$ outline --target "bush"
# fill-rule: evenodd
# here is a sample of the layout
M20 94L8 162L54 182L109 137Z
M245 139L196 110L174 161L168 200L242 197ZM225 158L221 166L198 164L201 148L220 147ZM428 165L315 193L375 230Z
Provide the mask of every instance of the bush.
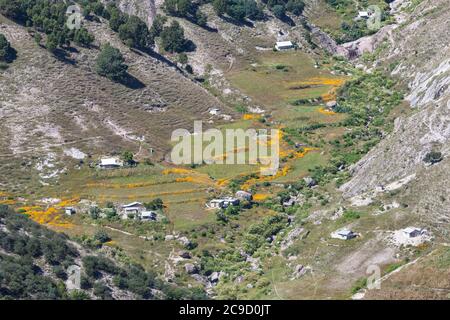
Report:
M172 53L177 52L179 53L185 51L187 42L184 35L184 31L180 24L176 21L173 21L171 25L163 29L161 33L161 40L163 48L167 51Z
M110 300L112 299L111 290L110 288L102 283L95 283L93 289L94 287L94 294L104 300Z
M149 47L153 42L146 24L139 18L135 16L130 16L127 21L118 28L119 36L124 43L131 47L139 48L144 49Z
M10 44L10 43L3 34L0 33L0 61L6 62L10 62L13 58L13 52L14 52Z
M341 218L347 221L355 220L360 218L361 216L361 214L359 212L351 210L346 210Z
M437 163L441 161L442 161L443 157L441 152L432 151L428 153L427 153L423 160L424 162L432 164Z
M106 44L102 49L101 53L98 56L96 62L96 72L100 75L104 76L111 80L118 81L122 80L126 77L128 67L125 63L125 61L122 55L118 49L113 47L109 44Z
M75 31L74 40L74 42L78 44L78 45L85 46L87 47L91 45L94 40L94 36L89 33L85 28L81 28L81 29Z
M105 231L101 230L97 232L96 233L94 236L94 240L95 240L102 244L107 242L111 241L111 239L110 237Z

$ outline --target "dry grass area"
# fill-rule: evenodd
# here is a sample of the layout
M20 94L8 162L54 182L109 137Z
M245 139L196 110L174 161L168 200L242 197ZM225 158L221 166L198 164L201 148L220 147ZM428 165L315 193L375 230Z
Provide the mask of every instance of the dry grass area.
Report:
M213 107L227 108L199 85L165 62L141 52L133 51L125 47L105 25L92 22L87 26L96 36L95 47L90 49L73 48L66 57L57 58L35 43L33 37L21 26L5 20L0 31L5 34L18 53L18 59L5 71L0 74L1 107L0 114L3 120L0 128L3 138L0 146L2 153L1 159L2 171L10 171L10 179L1 179L1 187L14 191L14 185L39 185L39 180L45 181L54 176L60 175L67 164L79 162L63 154L66 149L74 148L88 155L119 153L125 150L138 151L141 145L156 150L155 160L162 159L170 146L170 133L177 128L191 128L194 120L209 117L207 111ZM109 41L121 50L125 56L133 82L127 85L112 82L94 73L95 58L99 51L98 47Z
M299 51L293 52L276 52L268 51L256 54L254 60L242 67L233 69L226 75L233 85L239 88L246 94L250 96L254 102L260 104L266 108L273 109L277 107L283 107L287 104L296 100L301 99L317 98L328 93L343 84L345 78L333 75L328 71L314 67L314 61L311 57L304 53Z
M410 300L419 299L428 299L432 300L441 299L450 299L450 248L447 246L441 246L431 253L409 266L394 274L385 281L382 281L381 290L371 290L366 293L365 299Z

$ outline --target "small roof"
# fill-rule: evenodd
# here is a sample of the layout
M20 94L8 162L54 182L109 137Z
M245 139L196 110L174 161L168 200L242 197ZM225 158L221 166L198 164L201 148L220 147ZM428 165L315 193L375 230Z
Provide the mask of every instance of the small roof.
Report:
M342 230L337 231L337 234L344 236L348 236L353 234L353 231L346 229Z
M412 233L417 231L421 231L422 229L414 227L408 227L404 229L403 228L403 232L408 233Z
M279 41L281 42L277 42L276 44L278 47L293 46L293 43L290 41Z
M231 197L223 197L225 198L215 199L210 200L210 202L216 203L223 202L230 202L239 201L239 199Z
M156 215L156 212L152 211L144 211L142 212L141 213L141 217L152 217Z
M239 197L244 198L252 198L252 194L246 191L240 190L241 191L237 191L235 195L239 198Z
M109 165L120 165L120 160L116 158L102 158L100 164L104 166Z
M366 11L360 11L358 15L361 17L369 17L369 13Z
M337 103L334 99L333 101L330 101L326 103L326 106L330 108L334 107L338 104Z
M121 207L126 208L139 206L142 206L142 203L138 202L131 202L133 203L126 204Z
M225 201L229 201L233 202L234 201L238 201L239 199L232 197L226 197L222 199Z

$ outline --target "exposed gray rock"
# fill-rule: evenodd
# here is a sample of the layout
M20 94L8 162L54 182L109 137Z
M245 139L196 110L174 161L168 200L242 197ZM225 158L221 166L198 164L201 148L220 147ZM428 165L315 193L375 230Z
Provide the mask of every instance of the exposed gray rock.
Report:
M198 273L198 267L191 263L187 263L186 265L185 263L185 269L186 273L191 274L192 274Z

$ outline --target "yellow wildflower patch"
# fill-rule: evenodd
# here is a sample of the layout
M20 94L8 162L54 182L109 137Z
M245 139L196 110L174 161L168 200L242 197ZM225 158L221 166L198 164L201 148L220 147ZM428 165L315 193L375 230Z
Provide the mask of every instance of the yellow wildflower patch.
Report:
M174 181L179 182L194 182L194 178L190 176L188 177L178 178Z
M182 168L170 168L172 169L167 169L162 172L164 175L173 174L188 174L192 173L192 170L190 170Z
M16 204L16 201L12 199L6 199L4 200L0 200L0 205L12 205Z
M268 194L257 194L253 195L253 200L256 201L263 201L270 197L270 195Z
M244 120L256 120L261 118L261 115L259 114L244 114L242 118Z
M25 214L31 219L36 222L40 224L45 225L62 228L72 228L73 224L63 220L60 211L54 207L50 207L46 209L42 209L41 207L35 206L30 207L22 207L21 209L25 210Z
M56 206L61 208L65 207L69 207L74 206L80 202L80 198L71 198L73 199L68 199L60 201Z
M318 112L325 115L336 115L336 112L326 109L322 107L320 108L319 108Z

